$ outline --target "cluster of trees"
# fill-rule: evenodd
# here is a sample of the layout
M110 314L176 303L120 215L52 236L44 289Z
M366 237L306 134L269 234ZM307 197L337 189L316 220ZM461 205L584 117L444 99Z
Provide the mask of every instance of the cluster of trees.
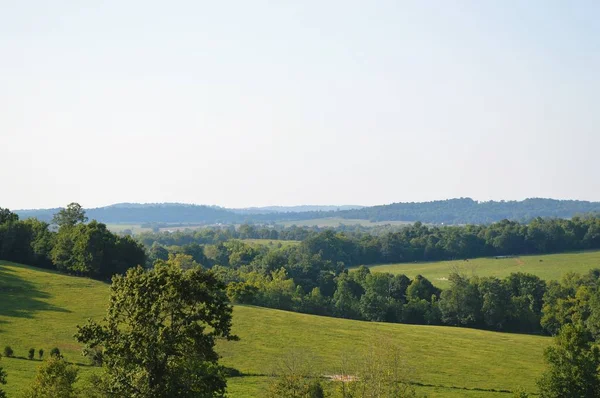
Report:
M195 261L213 270L227 283L230 298L237 302L323 315L380 321L426 324L442 324L508 331L556 333L557 329L548 327L550 320L542 323L543 305L554 297L546 294L546 283L533 275L515 274L503 280L496 278L468 278L457 273L450 275L450 288L442 292L421 275L412 280L403 275L371 274L365 266L352 273L346 270L349 264L463 258L474 256L545 252L600 247L600 218L575 218L571 220L549 220L537 219L528 224L505 221L487 226L431 227L418 223L413 226L378 236L367 234L350 234L328 230L312 234L298 245L275 248L247 244L236 239L212 245L190 244L166 248L155 243L149 250L150 261L169 259L169 255L179 255L180 261Z
M128 268L140 264L145 264L146 256L143 246L129 236L118 236L110 232L104 224L93 221L88 223L83 209L77 203L72 203L68 207L57 212L51 223L57 227L57 231L50 230L51 224L32 218L21 221L17 215L6 209L0 209L0 259L54 269L67 273L105 279L110 278L112 275L125 272Z
M570 220L537 218L526 224L506 220L488 225L446 226L428 226L418 222L413 225L392 231L384 231L378 234L359 231L314 230L301 228L294 228L283 230L256 228L250 225L243 225L238 229L205 229L194 231L155 234L151 233L142 234L139 238L147 248L155 244L163 246L184 246L192 243L220 245L231 239L257 238L267 236L271 238L303 240L297 252L307 253L307 258L319 256L323 259L334 262L340 262L347 266L366 264L464 259L477 257L528 254L536 254L600 248L600 217L576 217ZM297 262L298 253L289 252L290 262Z
M549 333L556 335L554 345L546 349L544 357L549 367L538 382L540 394L543 398L576 397L600 397L600 350L597 345L600 340L600 270L595 269L584 275L570 273L564 276L561 281L552 281L548 282L542 309L541 326Z
M23 398L85 398L133 397L144 398L193 397L225 397L226 377L234 371L219 364L215 347L216 339L238 340L231 332L232 309L225 292L225 287L210 270L206 270L194 263L186 270L176 261L157 262L152 270L135 267L113 278L107 315L101 322L89 320L86 324L77 327L75 338L84 345L83 354L103 370L94 373L82 383L78 383L78 368L65 360L58 350L42 363L29 387L24 389ZM0 367L0 385L6 384L6 374ZM0 388L0 398L5 398L5 394Z
M227 291L231 300L235 302L321 315L385 322L459 326L504 331L535 333L543 332L540 322L546 289L546 283L532 274L515 273L504 279L469 277L454 273L449 276L450 287L442 291L434 286L429 280L420 275L411 280L408 276L382 273L371 273L367 267L361 267L354 272L345 271L329 277L322 275L319 285L307 291L293 280L283 268L268 275L255 271L246 272L243 268L236 270L217 266L212 269L228 284Z
M223 242L234 239L252 239L291 240L303 240L316 233L323 231L323 229L316 227L299 227L293 226L288 228L278 227L259 227L249 224L243 224L238 228L233 226L221 227L207 227L194 230L180 230L172 232L144 232L137 235L137 239L147 247L151 247L154 243L166 246L180 246L192 243L205 244L214 244Z

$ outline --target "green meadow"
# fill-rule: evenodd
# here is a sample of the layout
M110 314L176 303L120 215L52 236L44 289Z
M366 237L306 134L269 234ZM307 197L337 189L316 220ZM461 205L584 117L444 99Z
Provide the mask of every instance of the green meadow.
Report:
M481 258L465 260L416 263L405 263L378 265L369 267L372 272L385 272L395 274L404 274L411 278L419 274L423 275L438 287L443 288L448 286L447 276L455 270L467 275L504 277L516 272L522 272L534 274L545 280L560 280L568 271L583 274L594 268L600 268L600 251L587 251L583 252L542 255L519 256L506 258Z
M287 240L265 239L244 239L241 241L252 246L267 246L271 248L278 247L281 245L281 247L296 246L301 243L300 241L292 240Z
M535 381L543 370L542 351L552 341L546 337L491 332L471 329L364 322L308 315L248 306L236 306L234 310L233 330L241 339L236 342L219 341L218 348L224 365L240 370L246 376L229 378L230 397L261 397L271 378L267 376L277 372L277 364L293 353L299 353L311 361L313 370L323 375L338 373L344 359L358 358L374 346L382 343L397 346L402 353L407 373L420 392L432 397L511 397L507 392L519 387L535 393ZM53 272L0 261L0 350L7 344L14 349L16 358L2 358L1 363L8 374L8 383L5 388L10 397L15 396L30 383L39 362L25 359L28 348L44 348L47 357L51 348L58 347L69 361L80 364L82 381L98 368L87 366L87 362L80 354L80 347L73 338L75 327L89 317L100 319L104 313L108 297L108 285L99 281L63 275Z

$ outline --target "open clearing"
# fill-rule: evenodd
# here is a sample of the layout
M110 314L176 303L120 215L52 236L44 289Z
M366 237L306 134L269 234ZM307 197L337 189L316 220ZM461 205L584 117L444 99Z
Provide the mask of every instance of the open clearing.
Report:
M234 331L242 339L238 342L219 342L218 347L224 365L238 369L249 376L230 378L230 397L261 397L270 379L266 376L277 370L276 365L292 351L302 353L313 360L313 368L321 374L337 374L343 357L358 357L378 342L397 345L402 351L413 382L424 385L417 390L432 397L511 397L506 393L496 393L491 390L512 390L520 386L531 392L535 391L535 380L543 370L542 351L551 340L546 337L491 332L471 329L363 322L301 314L255 307L237 306L234 310ZM62 275L54 272L0 261L0 346L11 345L17 357L25 357L29 348L44 348L47 355L52 347L58 346L69 361L81 363L87 362L80 356L80 347L74 340L75 325L83 323L87 317L99 319L104 314L108 296L108 285L99 281ZM32 380L36 366L41 362L17 358L2 358L1 362L8 374L7 391L10 397L15 395ZM81 379L97 368L82 366Z
M300 244L300 241L294 240L287 240L265 239L244 239L241 241L252 246L267 246L270 248L285 247L292 246L296 246Z
M466 275L489 276L494 276L502 278L516 272L524 272L534 274L545 280L558 280L565 274L569 272L584 274L594 268L600 268L600 251L588 251L584 252L542 255L535 255L504 258L481 258L465 260L416 263L405 263L370 266L371 272L386 272L394 274L404 274L412 278L420 273L441 289L448 287L448 276L455 268Z

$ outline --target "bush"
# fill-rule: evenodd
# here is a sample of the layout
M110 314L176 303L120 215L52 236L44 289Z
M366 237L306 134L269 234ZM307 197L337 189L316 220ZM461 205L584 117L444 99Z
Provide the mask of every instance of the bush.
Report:
M77 397L77 392L75 391L74 384L77 379L78 369L74 366L67 363L62 359L57 357L53 357L46 361L39 367L35 378L29 389L25 391L24 397L29 398L73 398Z
M29 352L28 353L28 358L29 360L33 360L35 356L35 350L34 348L30 348Z
M44 351L43 349L39 349L38 352L39 359L42 360L44 355Z
M13 349L9 346L5 346L4 350L4 354L2 354L6 357L13 357L14 353Z
M60 351L59 348L55 347L50 352L50 356L53 358L61 358L62 356Z

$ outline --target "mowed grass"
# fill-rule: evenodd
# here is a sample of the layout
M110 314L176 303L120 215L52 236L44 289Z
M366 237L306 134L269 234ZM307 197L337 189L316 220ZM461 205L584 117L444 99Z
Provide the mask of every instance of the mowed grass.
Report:
M532 273L545 280L560 280L565 273L572 272L584 274L591 269L600 268L600 251L587 251L583 252L556 254L523 256L507 258L480 258L467 260L414 263L405 263L378 265L369 267L372 272L385 272L395 274L404 274L412 278L420 273L441 289L448 287L447 277L454 269L467 275L504 277L517 272Z
M369 227L387 225L411 225L413 222L401 221L391 221L373 222L369 220L361 219L348 219L337 217L327 217L329 218L311 219L307 220L285 221L278 222L276 223L288 227L294 225L301 227L310 227L314 226L323 227L336 227L342 225L359 225Z
M293 351L312 359L313 369L321 374L334 374L338 372L343 358L358 358L374 345L383 343L398 346L403 354L411 380L422 385L417 390L431 397L490 397L511 395L495 393L491 390L511 390L520 387L535 392L535 380L543 370L542 351L552 341L545 337L490 332L470 329L363 322L315 316L248 306L236 306L234 310L233 330L242 340L235 342L219 341L217 348L225 365L236 368L249 376L230 378L230 397L262 397L270 381L269 375L277 371L277 364ZM10 344L18 357L25 357L29 348L43 348L48 356L51 347L58 346L69 361L83 364L87 361L80 356L80 347L72 337L78 324L82 324L89 317L99 319L104 315L109 293L107 284L89 279L73 277L16 264L0 262L0 348ZM31 381L40 362L17 358L2 358L0 363L8 373L8 385L4 387L11 397L18 395ZM81 365L81 379L98 369Z

